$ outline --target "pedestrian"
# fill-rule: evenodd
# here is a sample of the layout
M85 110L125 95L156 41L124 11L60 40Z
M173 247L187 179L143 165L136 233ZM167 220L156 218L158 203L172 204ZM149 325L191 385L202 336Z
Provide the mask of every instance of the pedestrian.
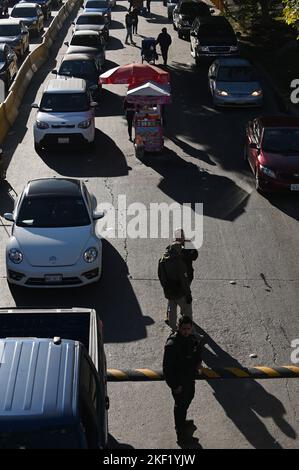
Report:
M129 140L132 141L132 130L135 113L136 112L134 104L128 102L126 96L123 103L123 107L125 114L126 118L128 127L128 130Z
M156 41L156 44L159 44L161 49L162 58L163 58L164 65L167 65L168 55L168 51L170 46L172 42L171 37L167 32L167 28L163 27L162 30L162 31L159 35Z
M151 6L151 0L146 0L146 4L147 12L150 13L152 12L150 10Z
M127 31L126 40L125 39L125 44L128 44L128 38L130 38L131 44L135 45L135 43L133 40L132 34L133 20L132 14L129 11L126 15L125 19L125 23Z
M175 231L175 239L176 241L181 243L182 245L182 256L187 269L187 273L189 285L192 283L194 276L193 262L198 258L198 252L199 251L194 248L190 247L186 248L187 244L189 245L190 243L189 241L185 239L185 234L183 229L181 228L180 228Z
M137 34L138 24L138 18L139 10L136 8L134 8L131 14L132 15L133 25L133 29L132 27L133 34Z
M186 420L188 409L194 397L195 391L195 381L196 375L201 366L203 345L200 342L192 333L192 319L186 316L179 319L178 327L178 331L170 335L165 345L163 361L163 373L167 384L170 388L174 399L174 415L175 427L177 435L177 443L183 443L187 440L186 431L191 428L196 429L193 420Z
M182 246L181 242L176 241L167 247L165 253L159 261L158 270L158 276L164 291L165 298L168 299L166 323L171 327L172 331L176 331L177 321L177 308L179 305L181 315L190 317L192 320L192 299L189 280L188 279L187 268L182 255Z

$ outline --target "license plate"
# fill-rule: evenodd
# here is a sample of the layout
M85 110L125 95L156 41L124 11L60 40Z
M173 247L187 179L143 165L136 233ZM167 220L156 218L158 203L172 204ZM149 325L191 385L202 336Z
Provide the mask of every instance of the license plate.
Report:
M58 143L61 144L67 144L69 143L69 139L68 137L66 138L58 138Z
M61 282L62 280L62 275L46 275L45 277L45 281L46 283Z
M291 190L294 191L299 191L299 184L291 184Z

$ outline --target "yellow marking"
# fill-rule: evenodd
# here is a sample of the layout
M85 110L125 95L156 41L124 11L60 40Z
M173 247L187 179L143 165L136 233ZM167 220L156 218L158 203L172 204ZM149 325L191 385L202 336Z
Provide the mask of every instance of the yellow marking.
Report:
M152 379L159 378L161 378L161 375L157 373L150 369L134 369L138 372L143 374L148 377Z
M224 369L227 370L233 373L235 376L240 377L251 377L249 376L251 375L246 372L238 368L230 367Z
M121 379L127 379L128 377L128 375L123 372L123 371L115 369L108 369L107 372L109 374L113 375L113 376L118 378Z
M271 377L281 377L281 373L280 373L273 369L268 367L255 366L254 369L256 369L260 370L266 374Z
M201 368L203 369L199 369L199 373L200 375L204 375L204 376L212 378L221 377L221 376L211 369L207 368Z
M290 370L294 373L299 375L299 367L293 366L281 366L283 367Z

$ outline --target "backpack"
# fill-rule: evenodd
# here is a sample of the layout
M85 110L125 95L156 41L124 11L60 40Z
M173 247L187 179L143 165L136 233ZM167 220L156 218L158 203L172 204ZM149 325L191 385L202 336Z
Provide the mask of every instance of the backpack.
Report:
M158 266L158 275L160 282L161 285L164 290L165 294L170 294L170 295L175 292L178 286L176 281L173 280L168 278L167 273L165 266L168 261L168 260L163 257L159 259Z

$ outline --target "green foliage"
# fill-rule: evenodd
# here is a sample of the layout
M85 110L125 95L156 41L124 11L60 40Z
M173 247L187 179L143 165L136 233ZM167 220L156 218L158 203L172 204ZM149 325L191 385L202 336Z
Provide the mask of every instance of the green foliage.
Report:
M298 30L299 32L299 0L283 0L284 5L284 10L283 10L285 21L290 25L295 26Z

